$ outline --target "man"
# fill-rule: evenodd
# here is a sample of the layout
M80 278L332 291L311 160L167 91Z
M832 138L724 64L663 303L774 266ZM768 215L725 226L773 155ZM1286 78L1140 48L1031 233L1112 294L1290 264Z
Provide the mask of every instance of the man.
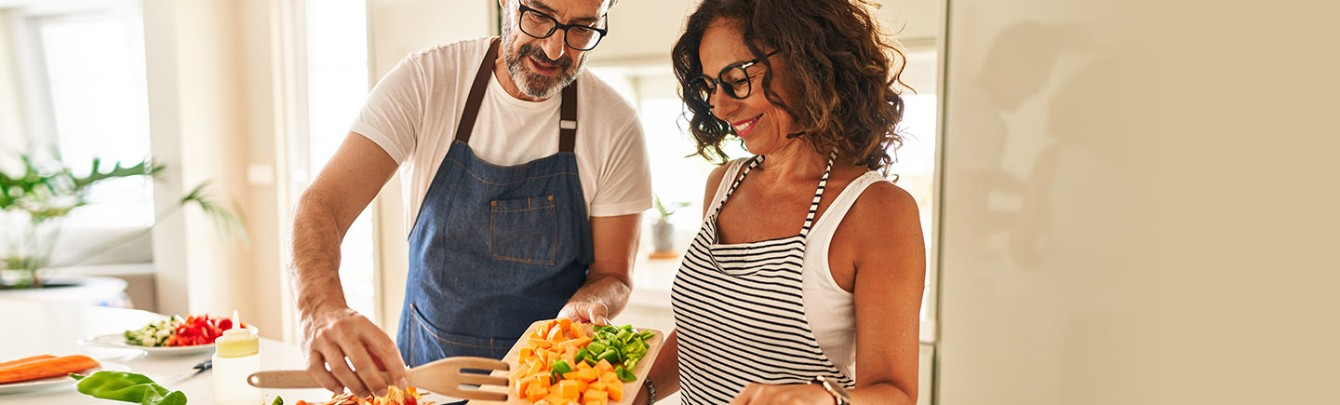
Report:
M630 268L638 237L640 212L651 206L649 170L641 127L630 105L583 67L587 54L605 34L608 0L502 0L503 36L437 46L410 55L379 82L339 150L300 199L294 223L292 269L312 377L325 388L338 392L346 388L359 395L382 393L389 384L405 385L405 368L452 356L502 357L533 321L558 316L584 321L601 320L620 312L631 289ZM410 249L408 282L397 342L346 305L338 278L339 244L349 225L403 163Z

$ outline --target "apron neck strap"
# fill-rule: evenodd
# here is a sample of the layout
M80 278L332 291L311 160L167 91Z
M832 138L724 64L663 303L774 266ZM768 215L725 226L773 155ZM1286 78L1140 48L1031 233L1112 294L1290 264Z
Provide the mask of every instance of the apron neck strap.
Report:
M560 139L559 152L573 152L575 145L575 140L577 125L577 82L575 80L562 90L560 110Z
M477 74L473 83L457 129L455 139L463 143L468 143L474 126L488 81L492 73L492 66L496 61L499 49L499 38L494 37L491 42L488 51L481 62Z
M476 121L488 81L492 74L493 64L497 61L500 39L495 37L491 41L489 49L481 63L469 93L455 136L455 140L464 143L468 143ZM560 110L560 152L573 152L575 147L575 140L577 125L577 83L575 80L562 90Z

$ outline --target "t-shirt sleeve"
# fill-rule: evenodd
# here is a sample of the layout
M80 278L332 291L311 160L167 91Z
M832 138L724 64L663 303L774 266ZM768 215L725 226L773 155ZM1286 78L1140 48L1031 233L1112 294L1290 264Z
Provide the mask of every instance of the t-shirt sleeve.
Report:
M397 164L403 164L415 147L426 101L425 81L422 68L415 58L412 56L403 60L382 78L370 93L361 111L351 126L351 131L362 135L377 144L394 159Z
M652 207L651 182L649 164L643 130L638 120L631 120L615 139L598 181L597 192L590 205L591 209L590 216L597 217L618 216L639 213Z

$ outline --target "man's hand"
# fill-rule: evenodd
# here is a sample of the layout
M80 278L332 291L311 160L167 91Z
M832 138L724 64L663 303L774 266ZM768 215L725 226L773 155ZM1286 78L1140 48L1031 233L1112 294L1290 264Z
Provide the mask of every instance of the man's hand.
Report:
M578 322L595 324L600 325L608 325L610 321L608 317L609 313L608 307L605 304L597 302L568 302L559 313L558 317L563 318L568 318Z
M574 294L558 314L558 318L567 318L580 322L604 325L609 325L611 315L617 315L626 304L632 289L631 270L637 245L640 220L640 213L609 217L591 217L591 226L594 246L595 260L589 267L586 282Z
M346 387L361 398L372 394L385 395L387 386L393 384L403 388L407 385L407 371L399 352L390 337L364 316L348 308L317 310L304 315L302 322L305 346L308 358L307 370L318 384L335 393L343 392ZM382 375L381 370L385 371L389 377L389 381Z

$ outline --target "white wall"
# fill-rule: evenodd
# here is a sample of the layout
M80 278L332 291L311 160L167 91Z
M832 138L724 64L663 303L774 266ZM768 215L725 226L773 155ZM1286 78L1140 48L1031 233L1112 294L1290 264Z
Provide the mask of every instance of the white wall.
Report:
M279 4L272 0L233 0L238 7L236 24L238 28L241 88L244 95L239 115L245 118L240 125L243 132L237 136L246 142L239 148L241 157L233 162L230 170L237 178L235 198L245 212L250 239L236 265L252 275L240 289L247 293L243 296L234 295L232 299L249 304L250 311L243 318L253 320L266 331L265 337L281 338L284 325L281 296L288 296L290 289L283 281L286 261L281 256L289 226L281 220L292 210L283 198L278 174L286 163L282 133L285 127L279 95L280 75L278 48Z
M678 38L686 18L700 2L691 0L622 0L609 11L610 33L591 54L589 62L592 66L670 64L669 52ZM879 18L889 32L897 34L897 38L907 44L922 47L932 47L940 29L942 1L937 0L877 0Z
M228 148L220 141L240 132L235 120L222 119L236 115L234 85L236 80L226 68L233 46L230 38L221 31L229 17L216 3L149 0L144 2L144 12L152 155L167 166L167 175L155 186L155 206L169 207L195 184L209 179L226 157ZM154 244L159 308L161 312L185 314L214 307L220 298L216 286L229 266L220 266L223 253L212 247L207 220L189 211L180 211L154 227Z
M937 38L941 37L944 1L936 0L879 0L880 8L878 12L881 21L887 29L906 45L913 46L933 46Z
M697 2L689 0L621 0L609 12L609 35L601 41L598 47L590 53L588 63L599 66L658 63L670 64L669 52L677 38L685 18Z
M257 324L265 337L279 337L283 328L279 309L279 234L276 227L278 209L273 184L247 182L248 169L254 162L261 170L275 162L275 98L272 81L272 15L269 0L221 0L203 1L143 0L153 156L167 165L167 174L155 187L155 204L161 207L169 206L197 184L208 181L215 200L231 204L247 221L250 243L221 236L218 227L196 209L181 210L154 228L154 242L158 312L173 314L202 313L225 314L238 309L245 321Z
M943 405L994 404L1190 404L1325 403L1336 396L1324 387L1337 378L1336 274L1340 200L1334 188L1338 126L1333 119L1340 82L1336 77L1334 7L1315 2L1226 3L1035 0L949 0L945 86L940 335L937 400Z

